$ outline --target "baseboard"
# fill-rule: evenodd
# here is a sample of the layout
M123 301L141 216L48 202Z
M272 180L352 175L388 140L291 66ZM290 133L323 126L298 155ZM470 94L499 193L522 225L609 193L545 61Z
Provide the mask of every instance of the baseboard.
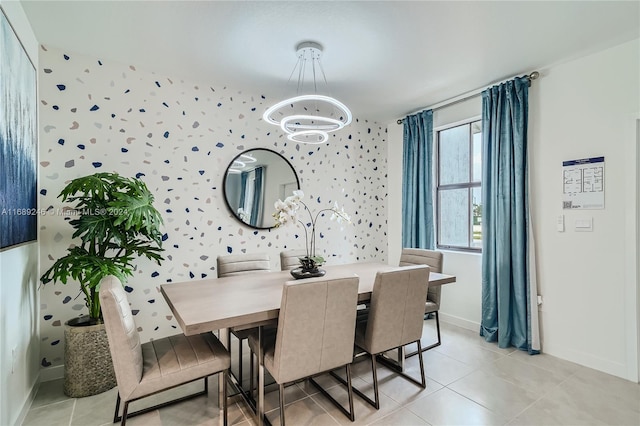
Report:
M480 323L472 321L459 317L447 314L440 311L439 313L439 317L442 322L454 325L475 332L479 332L480 327Z
M34 383L24 403L16 420L15 425L22 425L29 411L37 393L39 388L40 382L39 377Z
M59 365L61 366L48 367L40 369L40 378L39 382L46 382L55 380L60 379L64 377L64 365Z
M592 354L561 347L557 347L551 344L543 345L544 353L593 369L612 375L637 383L638 379L635 377L629 377L629 370L626 364L598 357Z

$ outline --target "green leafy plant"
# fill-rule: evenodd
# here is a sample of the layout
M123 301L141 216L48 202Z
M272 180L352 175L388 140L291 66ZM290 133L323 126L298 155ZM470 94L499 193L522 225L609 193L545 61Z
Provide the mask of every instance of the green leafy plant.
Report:
M75 202L74 211L64 213L78 217L68 222L74 229L73 238L81 238L81 245L71 246L65 256L57 260L41 277L41 282L45 284L58 281L66 284L70 278L78 282L89 312L91 323L96 323L102 321L102 316L98 292L101 279L109 275L114 275L124 284L133 273L134 267L133 262L138 257L143 256L160 264L162 260L162 235L159 228L163 222L160 214L153 206L154 197L142 180L135 178L127 178L114 173L98 173L72 180L61 192L59 196L63 202Z

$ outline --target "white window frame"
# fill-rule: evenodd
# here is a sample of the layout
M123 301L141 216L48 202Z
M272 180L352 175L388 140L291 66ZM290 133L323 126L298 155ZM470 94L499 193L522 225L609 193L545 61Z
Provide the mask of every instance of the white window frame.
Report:
M434 154L434 175L435 189L434 191L435 199L434 203L435 207L435 216L436 248L447 250L477 253L482 253L482 247L474 247L470 244L473 242L473 214L471 202L471 193L469 197L469 227L470 225L468 246L456 246L440 243L440 191L451 189L467 189L471 191L475 188L482 188L482 181L478 182L472 181L473 166L473 143L469 143L470 154L469 158L470 164L469 173L470 171L469 182L461 184L454 184L446 185L441 190L440 179L440 164L439 151L440 145L439 136L440 132L445 130L483 120L480 115L433 128Z

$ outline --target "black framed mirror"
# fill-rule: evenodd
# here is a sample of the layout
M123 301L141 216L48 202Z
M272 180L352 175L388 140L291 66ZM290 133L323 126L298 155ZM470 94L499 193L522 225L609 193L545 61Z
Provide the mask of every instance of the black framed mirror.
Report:
M274 203L279 199L283 200L288 196L292 195L293 191L300 189L299 179L292 165L283 156L276 152L265 148L257 148L243 151L233 159L227 168L224 176L223 187L224 196L227 206L233 215L244 224L257 229L270 229L276 224L272 214L275 210Z

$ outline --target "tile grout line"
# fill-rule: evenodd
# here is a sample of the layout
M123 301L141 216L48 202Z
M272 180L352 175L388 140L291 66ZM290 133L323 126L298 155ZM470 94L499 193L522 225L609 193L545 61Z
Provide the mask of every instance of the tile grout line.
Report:
M520 412L508 421L512 421L516 419L525 412L544 398L554 390L558 388L563 384L571 377L572 377L574 373L572 373L572 374L565 378L560 382L552 387L553 388L549 390L542 393L542 395L526 407ZM548 369L544 371L548 371L551 373Z
M73 419L75 412L77 402L77 398L74 398L73 401L73 406L71 412L71 414L69 420L69 426L73 425L72 424Z

